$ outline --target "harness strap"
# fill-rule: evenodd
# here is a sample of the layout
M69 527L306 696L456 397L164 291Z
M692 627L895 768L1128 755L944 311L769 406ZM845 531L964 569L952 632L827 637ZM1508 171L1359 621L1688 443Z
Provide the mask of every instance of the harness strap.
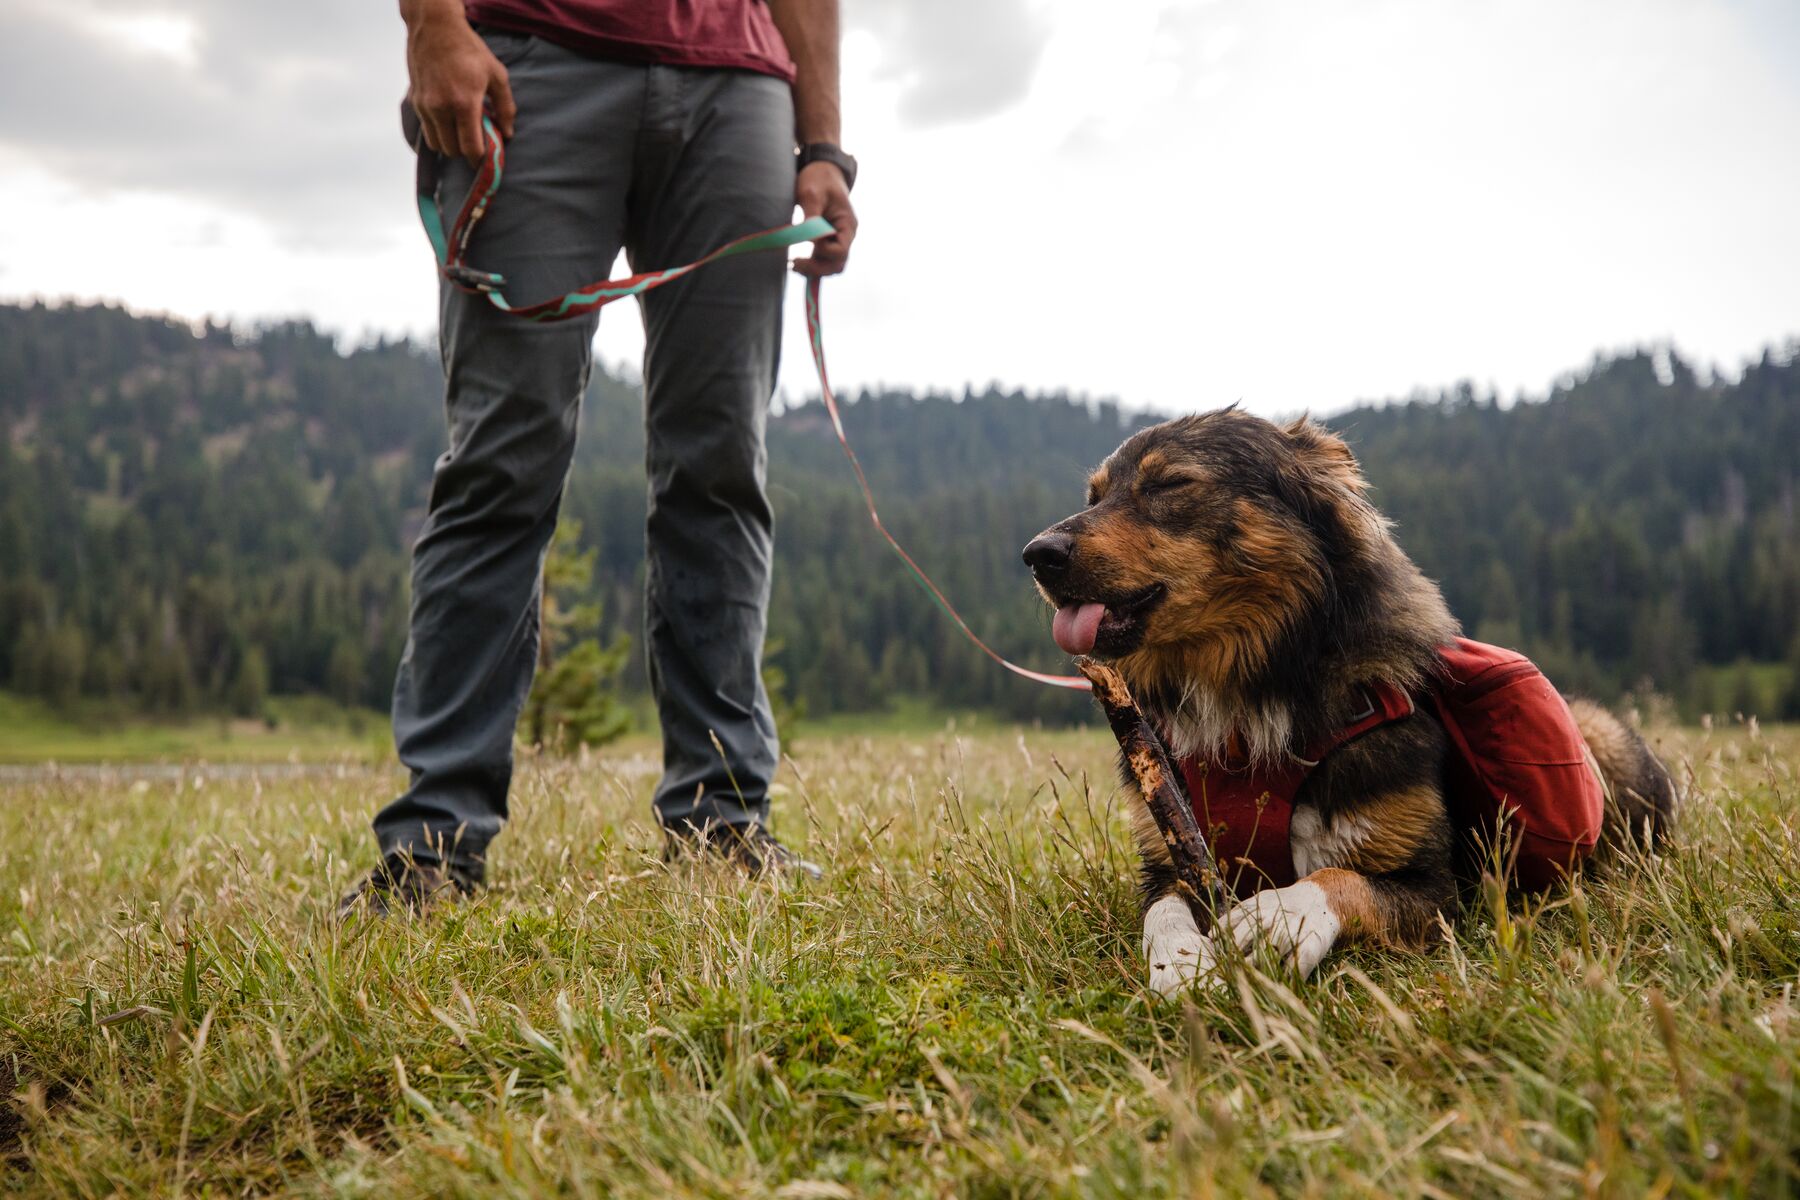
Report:
M1198 757L1181 760L1178 765L1199 823L1230 887L1242 898L1264 888L1285 886L1297 880L1291 842L1291 824L1296 798L1312 773L1329 754L1378 727L1411 716L1416 705L1408 692L1380 681L1364 688L1357 711L1303 754L1290 752L1278 763L1261 765Z
M556 298L519 307L503 295L504 275L471 268L465 258L475 229L498 192L504 169L504 146L491 120L484 112L482 126L485 152L470 191L452 227L446 232L437 200L438 157L424 145L417 117L410 104L402 104L403 131L419 156L416 183L418 212L444 278L463 291L484 295L494 307L520 318L540 322L559 322L592 312L616 300L653 290L722 258L788 247L828 236L835 230L823 216L754 233L725 244L692 263L638 273L621 279L601 281ZM845 431L826 368L820 314L820 278L811 277L806 286L806 313L809 341L825 405L837 438L852 466L873 525L929 595L970 641L1001 667L1033 682L1074 690L1092 689L1084 677L1043 673L1017 665L998 653L973 631L944 594L883 524L870 486Z
M1326 735L1321 744L1309 748L1306 756L1289 754L1294 763L1309 770L1315 767L1329 754L1346 743L1377 727L1412 715L1417 705L1411 694L1383 680L1363 688L1364 707L1343 726Z

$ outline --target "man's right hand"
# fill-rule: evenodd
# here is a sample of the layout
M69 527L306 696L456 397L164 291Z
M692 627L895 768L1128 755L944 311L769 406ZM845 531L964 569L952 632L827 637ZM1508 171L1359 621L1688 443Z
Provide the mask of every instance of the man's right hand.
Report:
M468 23L461 0L400 0L400 11L408 29L407 50L409 98L420 119L425 142L433 150L446 156L461 156L477 164L484 153L481 122L484 101L491 100L494 119L502 137L511 139L516 111L506 70Z

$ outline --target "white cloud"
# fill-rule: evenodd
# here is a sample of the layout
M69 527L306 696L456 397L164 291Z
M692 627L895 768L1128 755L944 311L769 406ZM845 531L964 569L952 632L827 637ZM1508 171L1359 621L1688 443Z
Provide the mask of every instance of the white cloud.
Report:
M984 118L1017 104L1026 95L1052 27L1048 12L1031 0L987 0L974 6L963 0L880 0L848 6L848 28L873 32L881 47L877 78L898 83L898 113L910 123L925 127Z
M154 190L202 203L222 203L265 221L295 247L365 239L372 199L405 177L397 112L405 87L400 20L389 6L360 0L316 0L304 5L243 4L233 0L173 0L152 12L122 0L14 0L0 9L0 111L32 115L0 125L0 149L15 161L39 165L75 183L125 191Z
M129 52L163 58L183 68L192 68L198 65L199 26L191 15L176 13L123 13L95 8L74 7L64 10L68 16L89 31Z

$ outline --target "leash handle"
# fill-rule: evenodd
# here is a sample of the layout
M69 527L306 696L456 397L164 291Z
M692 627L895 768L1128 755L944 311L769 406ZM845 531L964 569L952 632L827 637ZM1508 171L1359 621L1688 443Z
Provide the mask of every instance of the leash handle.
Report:
M624 298L642 294L680 278L714 261L739 255L787 247L828 236L835 230L824 217L815 217L790 226L771 228L731 241L689 264L638 273L624 278L600 281L551 299L524 305L513 304L504 294L504 274L480 270L469 265L466 258L473 234L499 189L504 170L505 147L490 118L484 112L482 125L485 153L468 194L453 224L446 231L434 192L420 185L417 196L420 216L444 277L463 291L484 295L493 306L521 319L547 323L572 319Z
M503 295L504 275L471 268L465 259L474 230L497 194L504 171L504 145L486 113L481 121L486 152L467 197L450 230L445 229L435 195L435 173L427 168L428 150L416 143L422 157L416 196L419 213L444 278L463 291L484 295L494 307L520 318L538 322L559 322L592 312L616 300L654 290L721 258L787 247L829 236L835 229L824 217L814 217L789 226L771 228L731 241L691 263L598 282L555 298L523 306L514 305ZM970 641L996 663L1016 675L1044 685L1084 691L1093 689L1086 677L1038 672L1015 664L994 650L972 630L951 602L884 525L862 466L847 436L827 373L820 316L820 280L813 276L806 285L806 315L808 336L824 402L838 440L852 467L873 525L929 595Z

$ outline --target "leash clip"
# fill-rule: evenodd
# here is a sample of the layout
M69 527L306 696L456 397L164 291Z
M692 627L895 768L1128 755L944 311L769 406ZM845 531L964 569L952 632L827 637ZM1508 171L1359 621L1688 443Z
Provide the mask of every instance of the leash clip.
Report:
M444 275L451 283L466 290L488 293L497 292L504 286L504 276L498 273L483 271L458 263L444 265L442 269Z

